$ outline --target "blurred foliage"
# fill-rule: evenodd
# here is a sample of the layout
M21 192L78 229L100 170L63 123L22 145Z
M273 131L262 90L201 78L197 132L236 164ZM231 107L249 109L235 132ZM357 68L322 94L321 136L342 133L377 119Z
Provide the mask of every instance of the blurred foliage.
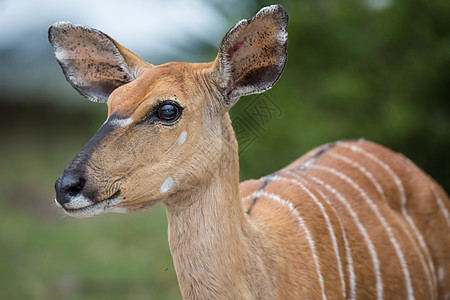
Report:
M450 191L450 23L450 2L446 0L357 0L304 0L282 2L290 15L288 48L289 58L284 74L274 88L263 95L243 97L231 111L232 118L244 127L244 134L238 136L243 149L240 153L241 179L255 178L275 171L316 146L336 140L362 137L380 143L405 154L443 185L446 190ZM176 299L180 297L167 243L167 222L161 206L140 214L123 216L113 215L80 221L68 218L60 218L52 204L54 180L104 120L107 107L85 101L79 105L54 105L54 101L48 101L41 90L25 96L39 98L41 104L27 105L25 100L15 105L13 101L0 102L2 114L0 158L0 299L118 299ZM255 105L264 111L264 103L272 104L275 109L263 123L248 114ZM60 103L67 103L73 99L76 92L68 88L62 89ZM206 60L214 59L216 52L205 46ZM230 18L230 27L239 20ZM264 1L259 1L260 6L269 5Z
M249 121L260 137L241 154L241 174L243 178L262 176L282 167L312 148L331 141L353 138L365 138L382 144L407 156L442 184L446 190L450 190L450 21L450 2L443 0L431 1L421 0L365 1L355 0L323 1L296 1L282 2L289 14L288 61L285 72L274 88L266 93L284 112L281 118L275 117L260 131ZM245 114L246 101L251 101L251 97L241 99L232 112L233 117ZM261 6L269 5L267 1L260 1ZM376 4L387 5L377 8Z

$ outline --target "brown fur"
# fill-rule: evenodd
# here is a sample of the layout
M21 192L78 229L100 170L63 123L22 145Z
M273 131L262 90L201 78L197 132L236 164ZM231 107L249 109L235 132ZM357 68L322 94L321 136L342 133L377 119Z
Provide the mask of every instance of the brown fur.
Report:
M283 71L286 58L285 29L288 17L280 6L273 6L240 23L225 36L215 61L207 64L173 63L155 66L144 62L134 54L101 32L65 23L56 25L50 31L50 40L59 54L58 59L66 74L75 74L78 78L68 77L69 81L92 100L103 102L106 90L94 88L116 86L107 98L109 120L62 174L59 185L63 186L64 176L76 171L86 180L83 190L94 190L91 205L78 209L82 213L118 194L118 203L113 207L135 212L161 202L166 208L169 226L169 241L181 291L185 299L338 299L346 298L377 299L377 292L387 299L406 299L408 294L406 275L394 239L398 244L411 279L412 295L415 299L448 299L450 295L450 230L442 206L448 211L450 207L447 195L437 184L404 157L378 145L364 141L335 143L313 150L283 169L265 178L239 183L238 149L228 111L240 96L264 91L274 84ZM176 102L184 109L180 119L171 124L147 120L148 113L166 99ZM105 65L103 59L117 67L95 74L81 70ZM81 50L73 46L71 35L84 42L94 40L93 47ZM110 54L97 56L89 54L98 48L98 40L106 44ZM381 281L378 287L371 242L377 257ZM122 126L112 125L115 120L129 120ZM123 82L124 74L136 75L128 82ZM65 209L70 214L76 213L76 209ZM355 287L352 292L353 269ZM58 199L63 207L67 203ZM169 178L171 183L163 188Z
M348 213L332 193L313 180L311 176L317 177L336 189L351 203L361 222L367 229L378 254L385 296L391 299L404 299L406 295L405 281L397 255L389 241L385 228L380 226L380 222L351 185L327 172L311 168L297 171L307 160L303 157L281 171L278 176L297 179L299 175L311 191L322 191L331 202L339 218L326 206L327 213L334 217L333 225L335 233L339 233L340 221L346 231L354 261L356 281L356 296L363 299L375 298L376 293L372 262L362 237ZM415 299L422 299L447 299L449 291L450 279L448 275L437 282L437 289L426 284L428 280L412 243L420 244L417 238L409 239L404 230L411 232L409 225L400 211L400 195L398 187L387 172L362 154L355 153L339 144L320 155L313 164L333 168L345 174L361 187L377 206L391 228L403 252L410 273ZM436 273L440 266L448 274L450 267L450 250L449 230L442 212L429 185L436 185L430 178L400 155L372 143L364 141L341 143L348 145L356 145L387 163L398 176L404 186L407 201L406 208L426 242L426 249L430 254ZM311 223L313 236L316 243L320 262L324 269L325 290L328 298L335 299L341 298L335 257L330 248L329 236L322 217L313 201L297 187L293 187L282 181L273 181L266 186L265 191L276 194L292 202L297 209L305 214L305 221ZM381 185L386 196L383 200L372 182L357 169L332 156L333 152L345 156L365 167ZM279 206L263 196L253 208L251 217L275 224L274 218L268 219L267 213L274 206ZM262 180L242 182L241 187L243 198L262 186ZM276 244L287 245L290 237L285 237L281 231ZM338 236L341 261L345 262L342 238ZM447 199L439 187L440 194L448 210L450 206ZM316 192L316 196L325 207L327 202ZM305 294L300 291L294 291L290 296ZM250 206L251 199L245 202L245 209ZM291 227L299 227L294 219ZM299 275L297 267L292 273ZM347 271L345 277L347 282L349 275ZM280 225L279 230L286 230ZM296 170L293 177L292 170ZM317 276L312 278L317 281ZM320 294L315 295L320 298Z

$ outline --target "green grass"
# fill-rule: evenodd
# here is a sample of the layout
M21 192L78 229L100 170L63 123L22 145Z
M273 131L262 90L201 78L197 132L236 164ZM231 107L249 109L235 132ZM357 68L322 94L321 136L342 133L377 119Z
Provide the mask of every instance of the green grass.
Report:
M160 299L181 299L167 240L167 224L164 210L160 205L149 211L131 215L108 215L91 219L73 219L66 217L49 220L45 220L22 211L0 210L0 255L1 259L0 278L1 287L0 292L0 299Z

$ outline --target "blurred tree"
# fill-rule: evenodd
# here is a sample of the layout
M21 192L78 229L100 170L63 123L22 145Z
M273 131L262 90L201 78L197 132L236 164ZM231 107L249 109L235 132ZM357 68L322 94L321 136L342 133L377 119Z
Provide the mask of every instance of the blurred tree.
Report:
M362 137L385 145L406 155L443 185L446 190L450 190L450 36L450 2L443 0L432 1L420 0L360 0L323 1L295 1L281 2L289 13L288 63L284 74L277 85L266 94L285 112L281 118L275 118L258 132L256 125L249 123L259 138L241 154L241 174L243 178L261 176L280 168L313 147L336 140ZM242 99L232 111L233 117L245 115L246 103L252 99ZM270 5L267 1L259 1L260 6Z

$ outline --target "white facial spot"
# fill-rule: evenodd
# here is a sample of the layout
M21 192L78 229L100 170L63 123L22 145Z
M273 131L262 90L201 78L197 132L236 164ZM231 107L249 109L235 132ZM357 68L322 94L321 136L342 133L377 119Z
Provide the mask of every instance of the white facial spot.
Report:
M172 177L168 177L161 186L160 189L162 193L164 193L168 191L173 185L173 181Z
M124 127L130 125L133 121L133 119L132 118L128 118L126 119L113 119L109 121L111 126Z
M180 136L178 140L178 144L181 145L184 143L187 137L187 132L185 131L183 131Z

